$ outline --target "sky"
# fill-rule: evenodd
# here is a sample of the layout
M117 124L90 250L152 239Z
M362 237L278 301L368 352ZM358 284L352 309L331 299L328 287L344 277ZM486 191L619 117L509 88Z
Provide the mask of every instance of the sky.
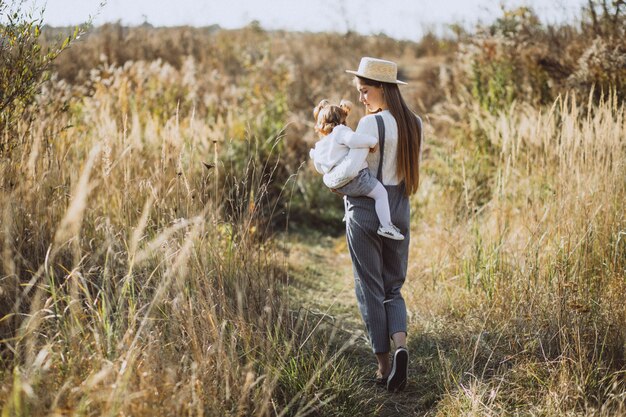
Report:
M391 0L194 0L107 0L105 5L100 9L101 0L26 0L27 8L36 5L38 10L45 6L43 17L45 23L55 26L72 25L87 21L90 16L94 16L94 25L119 21L123 24L136 25L147 22L155 26L176 26L181 25L206 26L217 24L224 28L239 28L256 19L264 29L280 29L304 31L333 31L343 33L350 30L365 34L383 33L399 39L417 40L428 30L443 34L448 23L459 23L470 29L478 22L487 23L501 15L501 3L511 7L530 5L544 23L559 23L576 19L585 0Z

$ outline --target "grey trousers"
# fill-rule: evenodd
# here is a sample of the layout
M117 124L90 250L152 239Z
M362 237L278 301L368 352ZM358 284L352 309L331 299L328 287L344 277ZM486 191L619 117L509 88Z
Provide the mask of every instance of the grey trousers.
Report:
M400 292L406 276L408 259L410 210L408 198L403 194L404 185L384 187L388 190L392 221L406 237L403 241L390 240L377 234L379 223L374 206L374 200L367 197L346 197L345 203L346 215L346 235L353 266L356 296L360 311L365 324L374 353L385 353L390 351L390 336L397 332L406 332L407 324L406 304Z

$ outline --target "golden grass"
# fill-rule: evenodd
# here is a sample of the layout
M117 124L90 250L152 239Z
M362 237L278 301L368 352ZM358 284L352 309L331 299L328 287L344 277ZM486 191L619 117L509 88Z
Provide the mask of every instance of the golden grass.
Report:
M305 319L291 313L280 295L289 278L279 243L268 238L266 212L275 211L276 199L268 197L271 191L286 186L275 181L274 145L264 148L267 132L280 141L281 131L271 132L273 121L260 114L258 122L248 122L258 107L239 108L227 102L208 118L196 118L193 111L184 116L159 107L141 106L144 94L155 94L164 83L174 82L169 68L153 62L147 79L151 90L136 91L126 88L133 73L147 70L144 63L109 69L113 74L94 73L90 85L93 94L72 101L71 112L46 118L44 107L12 160L1 161L0 211L2 215L2 358L0 398L4 415L184 415L300 415L320 409L339 395L329 390L346 371L335 369L339 356L352 342L337 342L339 350L329 350L329 342L315 340ZM228 155L240 145L251 152ZM58 84L53 87L66 94L70 86ZM290 362L295 356L302 364Z
M413 333L420 336L413 349L425 356L424 339L433 338L439 348L439 365L431 365L445 376L424 377L441 381L441 401L437 407L439 415L491 415L514 414L516 410L538 415L617 415L625 409L624 357L626 337L626 309L623 299L626 292L626 222L624 206L626 199L626 162L624 105L611 96L582 112L575 97L560 97L551 108L539 109L519 104L495 116L473 107L471 140L485 140L493 150L491 182L480 186L489 187L491 198L484 206L476 206L470 195L476 188L472 178L465 177L466 186L461 188L463 214L459 215L456 196L447 194L443 183L425 182L417 200L421 217L413 235L409 283L406 287L408 309L412 314ZM452 157L455 164L475 164L474 143L464 142L468 149ZM426 169L440 176L440 161L426 161Z
M152 49L131 52L132 62L112 36L93 39L95 47L71 50L64 67L73 83L55 80L46 87L32 125L22 124L12 158L0 161L1 262L0 333L2 340L0 399L3 415L355 415L369 412L384 415L398 398L407 400L406 410L434 415L618 415L625 410L626 236L626 160L624 107L613 94L582 107L574 96L559 97L548 109L519 103L498 114L487 113L474 103L453 97L460 88L445 90L448 99L431 115L420 192L413 199L412 254L405 294L410 315L411 390L406 397L377 397L363 380L373 369L351 349L357 340L330 331L298 306L290 305L284 289L298 279L286 265L286 242L271 233L284 224L291 208L307 214L299 223L317 228L338 201L304 165L312 132L308 115L314 102L331 91L346 99L354 92L348 80L335 75L354 66L365 50L383 57L401 56L408 74L437 94L436 69L446 58L413 59L419 45L375 37L267 33L252 28L202 37L206 50L190 50L201 33L181 28L160 36L174 39L175 50L161 60ZM406 96L414 108L429 108L436 100L419 100L424 91L408 90ZM77 68L91 68L104 47L110 60L79 76ZM130 33L147 41L151 33L138 28Z

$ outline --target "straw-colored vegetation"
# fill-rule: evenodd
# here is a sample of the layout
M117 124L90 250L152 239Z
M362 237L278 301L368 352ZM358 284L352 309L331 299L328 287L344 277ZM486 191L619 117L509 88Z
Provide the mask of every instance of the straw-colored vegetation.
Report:
M401 42L382 36L266 32L255 24L241 30L102 26L77 42L69 31L71 47L55 57L54 74L37 95L37 79L18 101L7 102L0 138L0 402L3 416L50 415L230 415L234 416L303 415L620 415L626 413L626 140L623 3L591 2L579 27L545 28L527 8L509 12L477 35L458 31L456 40L442 40L428 34L420 43ZM407 393L390 395L367 381L375 371L350 290L350 267L341 233L341 201L325 189L306 160L314 139L310 110L321 97L357 99L344 69L353 68L364 54L399 61L407 102L428 121L421 189L412 199L413 224L409 273L404 292L410 315L411 376ZM4 75L24 64L45 78L48 61L2 60ZM36 36L44 48L56 45L60 30L48 28ZM354 126L361 110L348 121Z

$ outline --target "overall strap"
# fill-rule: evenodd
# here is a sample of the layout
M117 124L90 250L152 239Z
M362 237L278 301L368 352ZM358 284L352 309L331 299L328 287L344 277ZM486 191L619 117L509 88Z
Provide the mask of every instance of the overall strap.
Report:
M375 115L375 117L378 127L379 140L380 150L380 156L378 168L377 173L377 178L382 184L382 179L383 157L384 153L385 135L385 130L383 118L379 115Z

